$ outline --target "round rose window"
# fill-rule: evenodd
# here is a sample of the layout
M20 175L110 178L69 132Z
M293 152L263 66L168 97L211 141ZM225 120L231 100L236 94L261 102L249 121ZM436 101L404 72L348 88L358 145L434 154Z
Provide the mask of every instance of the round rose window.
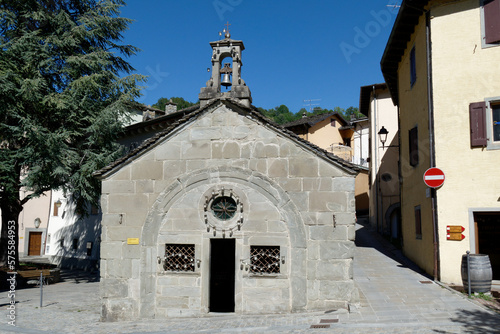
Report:
M211 207L212 212L215 217L221 220L228 220L234 217L236 213L237 209L237 204L232 197L225 196L221 196L213 200Z

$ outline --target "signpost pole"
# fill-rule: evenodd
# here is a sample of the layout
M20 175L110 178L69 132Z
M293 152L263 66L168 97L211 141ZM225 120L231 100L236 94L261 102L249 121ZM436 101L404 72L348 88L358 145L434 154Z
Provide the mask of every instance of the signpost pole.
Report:
M43 273L41 270L40 275L40 308L42 308L43 302Z

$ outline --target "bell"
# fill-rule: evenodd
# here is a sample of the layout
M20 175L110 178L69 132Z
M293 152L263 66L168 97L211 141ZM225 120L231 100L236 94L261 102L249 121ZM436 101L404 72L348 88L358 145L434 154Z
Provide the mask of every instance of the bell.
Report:
M232 84L230 78L230 74L227 73L223 75L223 79L221 83L221 85L225 86L226 87L231 86Z

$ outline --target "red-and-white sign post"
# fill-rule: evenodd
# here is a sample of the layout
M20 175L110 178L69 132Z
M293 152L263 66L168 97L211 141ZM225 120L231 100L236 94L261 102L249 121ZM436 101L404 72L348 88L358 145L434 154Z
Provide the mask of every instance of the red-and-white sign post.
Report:
M445 176L444 172L440 169L435 167L431 168L430 168L424 173L423 178L424 182L428 187L435 188L442 186L445 180Z

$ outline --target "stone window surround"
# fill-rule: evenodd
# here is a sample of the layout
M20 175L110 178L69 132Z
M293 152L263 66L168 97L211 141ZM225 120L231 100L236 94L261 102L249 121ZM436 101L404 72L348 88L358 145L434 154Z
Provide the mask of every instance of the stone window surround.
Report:
M485 0L480 0L480 11L481 37L481 45L482 49L484 49L499 46L500 44L496 43L486 43L485 39L486 34L485 19L484 8L484 4Z
M498 105L500 102L500 96L496 96L498 97L485 98L486 106L486 132L488 140L486 149L489 150L495 150L500 149L500 142L498 141L493 141L493 111L491 107L493 105Z

